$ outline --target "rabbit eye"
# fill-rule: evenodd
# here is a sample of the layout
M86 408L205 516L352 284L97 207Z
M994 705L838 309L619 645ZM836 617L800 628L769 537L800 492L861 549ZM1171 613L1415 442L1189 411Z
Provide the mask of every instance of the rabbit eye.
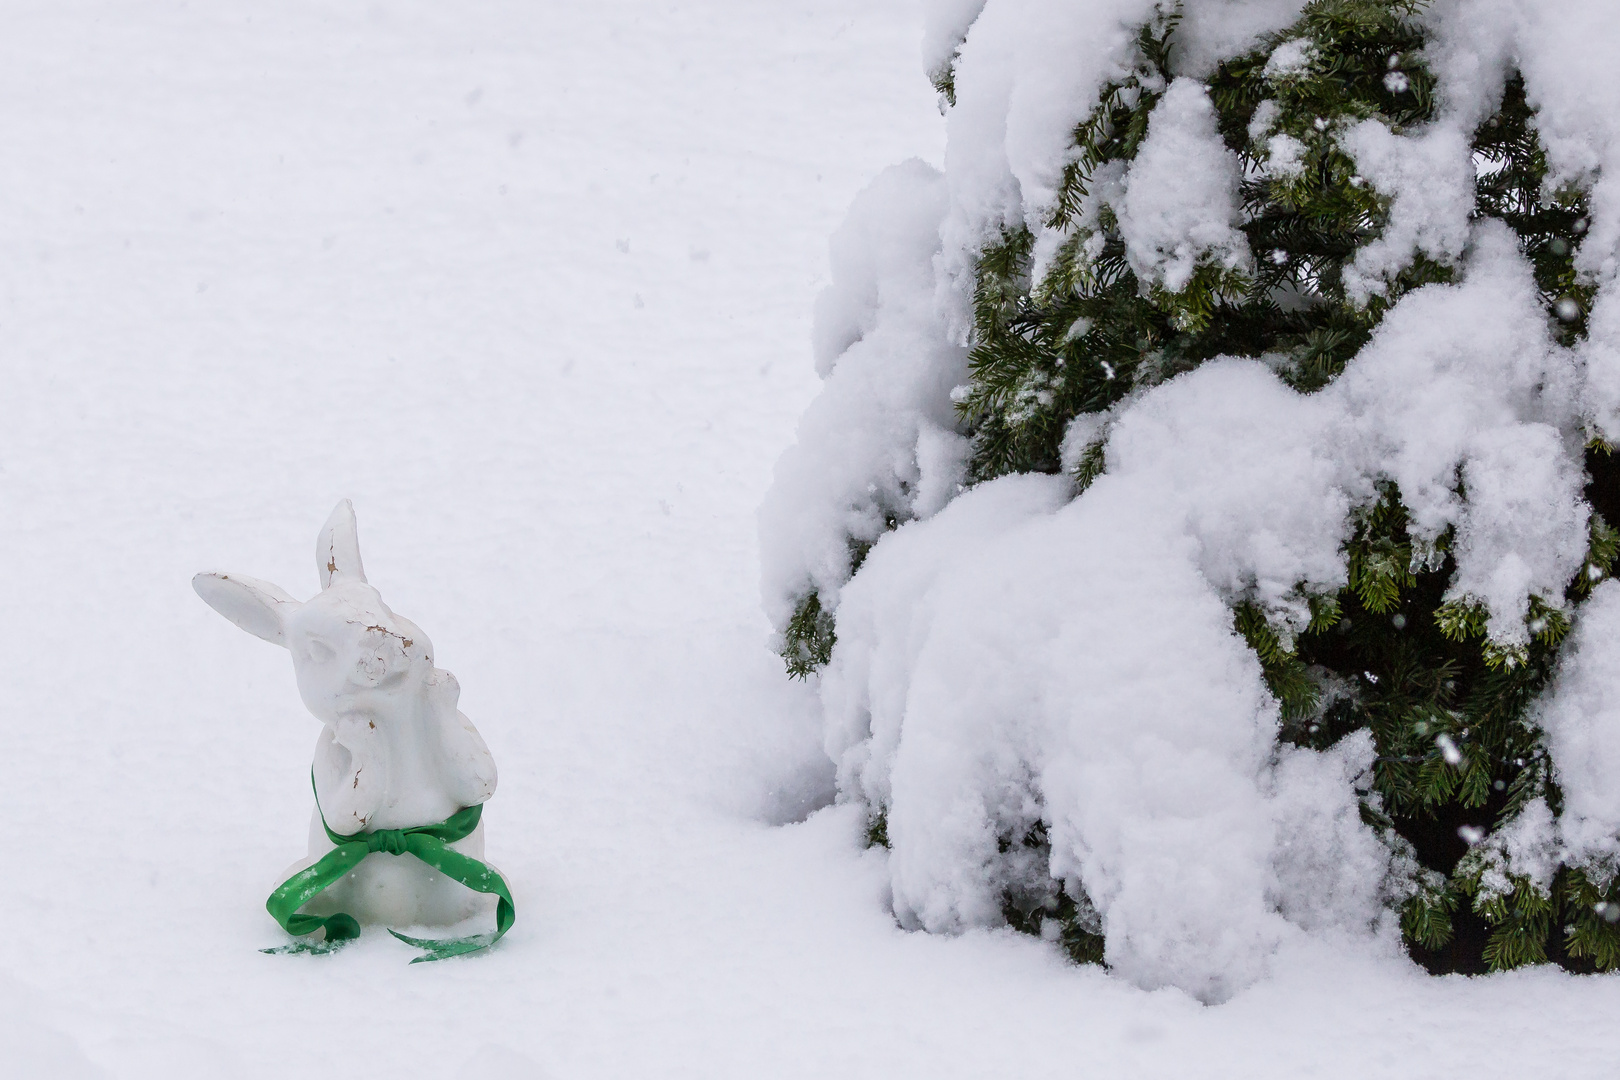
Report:
M324 642L316 639L310 639L306 645L306 657L314 663L324 663L332 660L335 656L334 650Z

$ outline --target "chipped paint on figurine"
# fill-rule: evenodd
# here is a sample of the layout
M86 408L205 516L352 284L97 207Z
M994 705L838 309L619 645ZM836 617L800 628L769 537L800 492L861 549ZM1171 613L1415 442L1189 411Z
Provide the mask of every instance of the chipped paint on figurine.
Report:
M337 505L320 534L316 554L322 592L302 604L275 585L236 574L202 573L193 578L194 589L212 608L246 631L289 650L304 706L324 725L314 753L313 778L326 821L338 835L432 824L492 797L497 774L490 751L468 718L457 710L459 686L452 674L433 666L431 642L415 624L391 611L364 575L352 505L345 499ZM380 852L369 855L347 878L310 903L305 910L322 915L345 911L361 921L396 925L448 925L484 911L494 902L416 860ZM283 878L309 865L333 848L317 815L312 815L308 858L293 865ZM483 823L451 848L483 860Z

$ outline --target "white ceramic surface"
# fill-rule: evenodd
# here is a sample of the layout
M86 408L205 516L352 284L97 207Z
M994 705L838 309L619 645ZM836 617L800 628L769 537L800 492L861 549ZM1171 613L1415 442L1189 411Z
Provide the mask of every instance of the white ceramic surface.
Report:
M211 607L244 630L289 650L301 696L308 710L324 725L317 742L312 771L321 809L330 828L340 835L431 824L492 797L497 779L493 757L471 722L457 708L460 687L452 674L434 666L431 641L415 624L391 611L364 575L351 502L339 502L318 537L316 557L322 591L302 604L276 585L235 574L201 573L192 586ZM351 874L305 908L320 915L342 910L362 921L400 925L441 925L456 922L490 906L490 899L444 877L410 855L370 854ZM312 815L309 856L288 869L287 875L311 863L333 848L318 815ZM483 859L483 823L452 848Z

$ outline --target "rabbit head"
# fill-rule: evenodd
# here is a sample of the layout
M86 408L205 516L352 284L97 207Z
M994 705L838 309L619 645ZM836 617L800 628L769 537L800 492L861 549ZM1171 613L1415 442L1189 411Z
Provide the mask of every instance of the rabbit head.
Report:
M329 725L357 713L388 717L396 702L422 694L434 672L431 642L417 625L391 611L365 576L358 546L355 515L350 501L339 502L319 535L316 556L322 591L306 603L299 603L276 585L236 574L202 573L193 578L194 589L212 608L243 629L290 651L301 697L311 713Z

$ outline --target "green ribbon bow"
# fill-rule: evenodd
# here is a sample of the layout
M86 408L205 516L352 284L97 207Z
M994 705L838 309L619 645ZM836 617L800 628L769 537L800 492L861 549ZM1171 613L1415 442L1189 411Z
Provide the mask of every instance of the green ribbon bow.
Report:
M437 824L343 836L332 831L321 812L317 792L315 801L324 827L335 848L312 865L294 874L271 894L266 903L267 910L288 933L298 938L325 929L323 942L300 942L261 951L268 953L329 952L360 936L359 922L344 912L325 917L297 913L300 907L351 872L367 855L381 851L396 856L408 853L469 888L498 897L495 932L456 939L417 939L389 930L394 937L425 951L410 963L434 961L487 948L505 934L515 920L515 906L503 877L484 863L447 847L473 833L481 817L482 804L466 807Z

